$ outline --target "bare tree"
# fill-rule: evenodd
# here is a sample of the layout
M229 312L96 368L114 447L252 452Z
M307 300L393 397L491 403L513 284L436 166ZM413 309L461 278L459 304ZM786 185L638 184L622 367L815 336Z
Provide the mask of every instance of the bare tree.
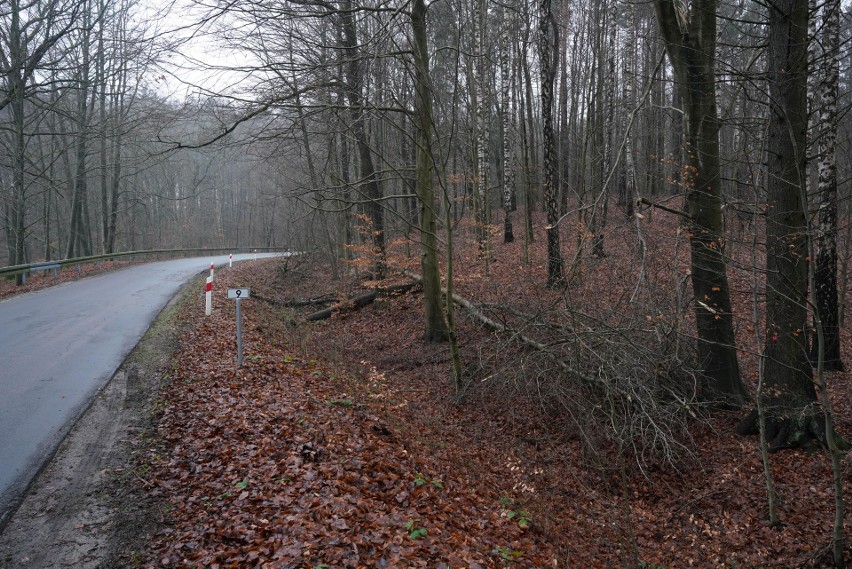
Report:
M683 183L687 192L687 211L689 218L692 279L698 340L698 354L711 396L720 398L727 406L738 407L745 401L746 392L741 379L736 351L729 283L724 253L719 158L719 122L717 113L715 65L716 57L716 0L693 0L687 4L670 0L654 0L657 18L684 107L686 128L685 141L686 164Z
M808 237L805 207L805 151L807 124L807 33L808 11L807 0L781 0L769 6L769 35L767 61L770 100L767 148L767 186L766 241L767 253L766 282L765 387L763 404L766 414L766 437L772 449L809 446L825 437L822 414L816 405L817 400L806 346ZM739 433L757 434L757 414L754 410L738 427Z
M474 39L473 44L475 56L472 67L472 79L474 83L472 92L473 100L472 106L476 155L474 204L476 213L476 229L480 251L485 265L486 275L488 271L490 255L489 249L490 241L488 226L490 222L490 212L488 195L489 175L489 142L490 138L488 89L489 75L485 50L485 39L488 19L487 0L477 0L473 5L472 19L473 23L471 28Z
M562 284L564 277L558 222L559 214L557 195L558 188L556 172L557 168L556 147L553 123L553 103L554 83L559 42L557 37L557 28L553 14L551 0L539 0L539 36L538 45L540 64L541 93L543 136L542 143L543 147L544 163L542 182L547 220L546 234L547 238L547 287L556 287Z
M609 183L613 173L613 153L615 121L616 87L617 82L616 67L616 41L618 33L617 12L618 3L614 0L609 0L606 20L608 21L605 77L605 81L603 90L605 103L604 116L604 148L599 180L599 196L595 202L590 225L593 243L591 252L598 257L605 257L604 234L608 213ZM630 159L632 163L632 148L630 148Z
M365 209L370 221L369 231L371 235L376 259L373 269L373 276L380 279L384 273L385 241L384 212L381 203L382 191L374 163L371 146L367 136L366 121L367 113L362 102L365 78L362 60L359 55L358 33L352 0L341 0L340 18L342 23L343 47L347 62L345 67L346 79L346 93L350 109L352 123L351 127L356 139L363 190L366 200Z
M440 270L438 259L438 248L436 203L433 185L434 162L432 143L433 118L432 113L432 90L429 66L429 57L426 30L426 7L423 0L414 0L411 12L411 20L413 35L412 44L416 76L415 81L416 166L416 185L419 204L420 234L422 251L421 264L425 313L425 338L430 341L442 341L448 338L448 330L444 315L441 297Z
M839 371L844 369L840 348L840 336L837 277L838 271L837 237L838 231L837 151L838 119L837 107L840 51L839 38L841 6L839 0L830 0L823 5L822 45L824 50L821 73L819 127L821 134L819 141L818 189L819 203L819 222L817 234L817 250L815 284L817 305L824 335L825 369ZM816 355L815 340L812 355Z
M64 54L54 48L76 24L81 8L77 3L60 0L25 2L10 0L0 11L0 113L8 109L9 136L7 140L11 174L11 194L4 197L3 217L10 262L16 264L25 262L27 257L26 239L27 235L30 182L27 175L27 148L30 136L26 129L30 105L42 88L39 73L45 65L57 65ZM1 113L0 121L6 122Z
M84 0L81 5L82 13L82 25L79 31L79 56L75 70L75 104L74 121L76 128L74 181L71 198L70 233L64 256L70 258L77 256L91 255L93 251L88 198L89 153L93 110L96 98L92 92L93 85L91 52L92 32L96 19L101 19L92 9L92 0Z
M513 138L513 106L510 76L512 44L512 24L513 5L501 6L502 16L502 30L500 50L501 57L500 61L501 95L503 123L503 187L502 198L504 214L504 243L514 242L514 236L512 220L513 201L515 196L515 173Z

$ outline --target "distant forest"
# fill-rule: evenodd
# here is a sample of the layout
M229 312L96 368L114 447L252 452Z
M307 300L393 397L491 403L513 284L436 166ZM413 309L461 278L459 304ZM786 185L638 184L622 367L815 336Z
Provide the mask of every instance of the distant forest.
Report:
M232 246L284 246L325 249L333 262L346 255L345 243L359 242L358 215L368 215L385 240L408 235L418 222L415 161L419 140L415 3L309 2L191 2L154 6L134 0L9 0L0 7L0 212L0 265L115 251L165 247ZM762 2L635 3L600 0L573 2L462 2L451 0L423 6L430 138L438 208L451 207L454 220L469 217L529 239L530 213L553 202L553 219L578 211L594 234L607 224L609 203L629 213L637 199L655 200L679 210L688 186L691 99L677 84L698 85L694 75L679 77L675 43L685 38L704 50L715 96L713 129L718 129L719 197L726 219L748 220L766 202L771 89L770 9ZM832 0L807 7L807 56L799 68L808 78L806 146L795 150L806 160L809 175L802 174L815 227L822 197L817 169L822 158L850 156L850 8ZM841 220L849 219L850 160L836 165L834 199ZM193 58L199 37L230 55L222 60ZM712 10L712 26L690 14ZM848 240L848 228L841 226L837 235Z

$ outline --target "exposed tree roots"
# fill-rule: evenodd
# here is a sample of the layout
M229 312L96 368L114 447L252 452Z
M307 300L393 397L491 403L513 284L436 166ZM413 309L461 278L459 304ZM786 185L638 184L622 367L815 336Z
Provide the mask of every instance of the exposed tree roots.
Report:
M815 414L803 414L796 416L777 417L771 416L766 416L766 439L771 453L786 449L794 449L799 448L811 451L827 447L825 432L825 418L821 413ZM754 409L736 426L736 432L741 435L746 436L759 434L758 410ZM839 445L843 442L835 435Z

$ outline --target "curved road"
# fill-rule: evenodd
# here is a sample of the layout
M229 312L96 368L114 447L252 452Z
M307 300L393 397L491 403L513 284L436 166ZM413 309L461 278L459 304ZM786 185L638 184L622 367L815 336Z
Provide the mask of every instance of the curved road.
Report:
M227 263L227 256L171 260L135 266L0 301L0 528L6 522L32 479L55 450L97 391L107 383L162 309L182 285L195 275L208 270L211 262L220 265ZM234 255L234 260L253 259L253 254Z

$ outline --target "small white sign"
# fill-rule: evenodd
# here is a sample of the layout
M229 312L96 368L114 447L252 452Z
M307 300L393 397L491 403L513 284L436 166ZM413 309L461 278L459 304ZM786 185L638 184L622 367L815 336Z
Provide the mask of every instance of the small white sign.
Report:
M250 297L250 288L239 288L235 289L229 288L227 291L227 298L232 299L245 299Z

